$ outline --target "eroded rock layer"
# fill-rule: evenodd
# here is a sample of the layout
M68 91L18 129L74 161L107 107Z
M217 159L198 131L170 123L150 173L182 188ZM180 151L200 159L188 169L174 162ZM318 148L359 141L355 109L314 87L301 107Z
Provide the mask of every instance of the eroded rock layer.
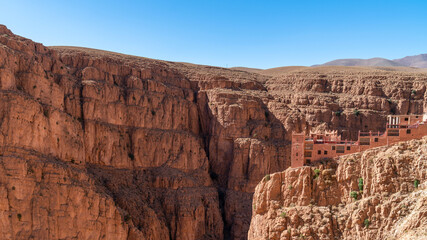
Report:
M399 143L393 146L376 148L360 153L344 156L335 161L326 162L313 167L290 168L283 172L276 173L267 177L256 187L253 203L254 212L251 223L249 234L249 239L425 239L427 235L427 184L427 136L421 140L414 140Z
M11 238L48 238L57 239L77 237L81 239L128 239L141 237L148 239L246 239L252 212L252 196L256 185L266 174L285 170L290 164L290 132L313 128L338 129L348 138L356 136L358 130L377 130L382 127L387 113L421 113L427 106L427 74L390 69L341 68L333 69L326 67L287 71L270 75L215 67L161 61L91 49L68 47L47 47L16 35L0 24L0 144L2 173L0 180L2 211L0 215L1 232ZM91 202L93 198L102 199L102 212L82 211L88 207L73 206L76 201ZM69 195L58 205L49 205L57 197L58 191L48 191L41 196L38 189L60 188ZM59 221L66 216L74 216L70 219L87 219L79 223L92 230ZM28 204L44 200L46 212L32 211ZM52 171L56 171L51 182L34 175ZM92 195L84 194L75 198L71 191L90 191ZM25 189L26 195L16 202L16 194ZM65 224L70 229L58 235ZM24 171L27 166L33 166L33 172ZM21 171L12 170L21 163ZM356 108L361 112L357 116L353 113ZM80 177L72 178L78 172Z

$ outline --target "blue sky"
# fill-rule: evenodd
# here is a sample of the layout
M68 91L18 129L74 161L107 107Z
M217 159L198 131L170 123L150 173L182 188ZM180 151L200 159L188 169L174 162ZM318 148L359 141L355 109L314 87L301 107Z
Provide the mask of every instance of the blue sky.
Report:
M340 58L360 58L383 57L393 59L415 54L427 53L427 1L363 0L354 1L350 0L331 1L327 0L261 1L220 0L120 1L82 1L78 0L60 1L0 0L0 24L4 24L16 34L26 37L49 46L56 45L79 46L101 49L158 59L187 62L225 67L240 66L263 68L297 65L312 65Z

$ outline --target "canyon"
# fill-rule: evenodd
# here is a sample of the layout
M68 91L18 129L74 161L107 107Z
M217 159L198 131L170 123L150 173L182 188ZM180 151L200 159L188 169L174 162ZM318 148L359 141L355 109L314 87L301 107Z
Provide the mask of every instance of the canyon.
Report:
M291 137L292 131L331 129L339 131L346 139L355 139L359 130L383 131L387 114L422 114L427 108L427 73L410 69L362 67L293 67L261 71L250 71L157 60L92 49L73 47L47 47L12 33L6 26L0 25L0 236L5 239L247 239L252 213L261 226L271 223L271 219L262 219L257 216L268 208L254 209L252 199L258 183L270 173L273 181L290 165ZM310 176L308 168L285 171ZM252 227L249 236L264 236ZM254 202L259 202L260 189L256 191ZM330 228L334 229L339 227L331 223ZM352 114L356 108L360 115ZM305 206L306 200L297 203Z

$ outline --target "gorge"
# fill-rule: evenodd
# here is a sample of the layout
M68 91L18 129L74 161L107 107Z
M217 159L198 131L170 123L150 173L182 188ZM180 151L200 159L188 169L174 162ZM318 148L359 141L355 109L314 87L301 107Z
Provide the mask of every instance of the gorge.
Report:
M74 47L47 47L12 33L6 26L0 25L0 236L6 239L248 239L268 236L250 225L253 210L255 220L261 226L274 224L258 215L266 211L277 212L270 200L259 200L259 194L264 194L258 186L254 201L262 205L253 207L253 196L256 186L269 174L273 174L271 184L283 175L301 175L312 176L309 168L290 170L291 131L301 132L306 129L337 130L347 139L355 139L359 131L384 131L383 124L388 114L421 114L427 109L427 73L408 68L356 67L291 67L273 71L258 72L149 59L99 50ZM425 139L412 148L424 151ZM295 200L306 210L307 200ZM291 201L281 195L272 200ZM329 223L329 229L340 228L334 223ZM341 231L339 236L350 236L349 232ZM291 236L301 233L291 230ZM358 108L360 115L352 114ZM316 202L323 206L330 203ZM356 169L362 169L357 162ZM367 167L366 174L372 174ZM338 117L336 111L342 112Z

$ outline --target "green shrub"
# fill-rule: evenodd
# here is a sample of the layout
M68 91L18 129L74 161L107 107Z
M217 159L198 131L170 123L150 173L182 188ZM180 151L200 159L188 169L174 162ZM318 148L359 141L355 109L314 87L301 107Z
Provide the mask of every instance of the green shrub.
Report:
M353 111L354 115L359 116L360 115L360 111L357 109L356 109Z
M358 186L360 191L363 191L364 183L363 182L363 178L359 178L358 182Z
M285 218L286 216L286 212L282 212L280 215L280 217Z
M294 187L291 185L289 185L288 188L290 190Z
M417 188L418 188L418 186L420 182L418 179L415 179L414 182L414 187Z
M21 221L22 217L22 216L19 212L17 215L18 220Z
M128 214L127 213L124 217L124 221L127 222L131 219L130 215Z
M389 98L388 100L387 98L388 103L391 104L394 102Z
M320 170L318 169L314 169L314 172L315 176L314 174L314 178L315 180L318 176L319 178L320 172Z
M268 175L265 175L264 180L264 182L268 181L272 178L270 178L270 174L266 174Z
M370 224L370 223L369 219L365 219L363 225L364 223L365 228L368 228Z
M358 193L359 192L353 191L351 192L350 193L350 197L354 198L356 201L358 197Z
M135 158L133 153L128 153L128 157L133 161Z
M417 94L416 93L416 90L412 90L411 93L413 95Z
M334 112L335 116L341 116L342 112L342 111L339 110L339 111Z

